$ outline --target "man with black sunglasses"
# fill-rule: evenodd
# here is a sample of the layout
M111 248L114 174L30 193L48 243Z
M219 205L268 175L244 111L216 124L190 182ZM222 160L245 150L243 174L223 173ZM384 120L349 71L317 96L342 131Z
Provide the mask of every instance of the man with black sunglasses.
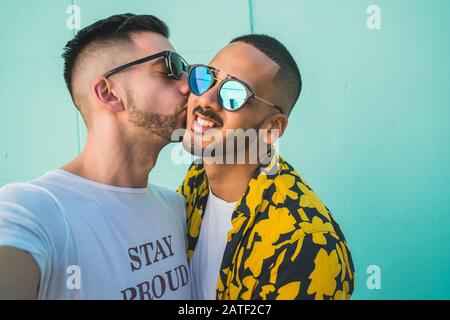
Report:
M151 15L120 14L97 22L79 31L75 38L67 43L63 56L65 64L64 76L73 101L87 125L87 142L81 154L62 168L51 171L29 183L7 185L0 190L0 299L191 299L191 279L186 257L186 232L184 200L179 194L148 183L148 176L156 161L160 150L170 142L172 131L185 126L187 101L189 90L186 78L188 64L174 50L168 39L168 28L162 21Z
M349 299L354 287L354 268L349 249L342 231L328 209L295 170L278 154L274 145L287 127L289 115L300 94L302 83L298 67L290 53L277 39L264 35L250 35L236 38L216 55L209 65L192 65L189 70L189 85L192 92L188 103L187 126L183 141L185 148L202 159L192 164L179 190L186 199L189 258L193 276L193 293L195 299ZM236 132L244 133L243 140Z

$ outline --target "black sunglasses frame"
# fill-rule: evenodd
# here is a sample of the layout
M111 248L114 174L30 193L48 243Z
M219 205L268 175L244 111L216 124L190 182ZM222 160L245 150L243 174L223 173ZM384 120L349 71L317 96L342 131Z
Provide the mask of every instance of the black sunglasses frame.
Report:
M199 96L203 95L206 92L213 87L216 81L222 81L217 91L217 99L222 108L228 111L233 112L237 111L244 107L247 102L249 98L253 97L279 110L283 115L284 113L280 106L275 105L260 97L255 95L254 93L245 82L229 75L225 73L226 79L223 80L216 77L215 74L223 74L219 70L209 66L201 64L196 64L194 65L190 65L189 68L188 78L189 86L190 87L190 79L192 71L197 67L204 67L208 69L211 73L213 75L213 79L206 90L201 94L197 94L190 88L190 90L194 95ZM220 95L220 91L224 84L230 81L234 81L242 85L246 91L246 96L243 103L236 109L229 109L223 106L221 102Z
M179 76L175 74L172 68L171 59L173 55L178 56L182 63L186 66L186 70L183 70L182 73L187 73L187 69L189 68L189 65L184 58L183 58L177 53L173 51L163 51L137 60L136 60L118 67L111 70L105 73L103 77L107 78L112 75L126 69L130 68L130 67L144 63L164 56L165 60L166 66L170 72L168 75L169 76L176 80L180 80L182 75Z

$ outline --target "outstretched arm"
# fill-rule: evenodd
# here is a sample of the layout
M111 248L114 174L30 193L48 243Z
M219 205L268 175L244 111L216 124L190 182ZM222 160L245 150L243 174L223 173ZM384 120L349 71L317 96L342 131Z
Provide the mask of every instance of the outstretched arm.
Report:
M39 285L40 271L38 266L35 260L30 253L22 250L10 247L0 247L0 300L11 299L36 299Z

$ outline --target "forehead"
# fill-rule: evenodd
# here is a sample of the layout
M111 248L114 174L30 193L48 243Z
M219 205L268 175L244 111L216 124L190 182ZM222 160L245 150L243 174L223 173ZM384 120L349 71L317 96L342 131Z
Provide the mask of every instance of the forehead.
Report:
M160 34L155 32L135 32L130 35L135 45L135 51L139 54L145 55L149 55L163 51L168 50L175 50L167 38Z
M256 48L249 44L242 42L235 42L228 45L218 52L210 63L211 66L217 69L221 72L227 74L245 82L255 88L267 87L271 82L271 80L278 70L279 66L272 60Z

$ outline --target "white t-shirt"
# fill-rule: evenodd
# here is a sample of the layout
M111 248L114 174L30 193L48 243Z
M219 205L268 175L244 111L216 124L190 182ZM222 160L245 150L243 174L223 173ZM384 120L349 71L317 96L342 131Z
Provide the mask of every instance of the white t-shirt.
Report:
M41 272L38 299L191 299L191 277L186 255L186 232L184 199L176 193L151 184L146 188L125 188L101 184L59 169L50 172L32 182L9 184L0 189L0 246L14 247L30 252L37 262Z
M216 297L217 282L225 248L227 243L227 233L232 227L231 219L234 208L237 202L229 203L217 197L209 190L207 203L204 214L199 237L191 262L193 283L193 297L197 300L214 300Z

